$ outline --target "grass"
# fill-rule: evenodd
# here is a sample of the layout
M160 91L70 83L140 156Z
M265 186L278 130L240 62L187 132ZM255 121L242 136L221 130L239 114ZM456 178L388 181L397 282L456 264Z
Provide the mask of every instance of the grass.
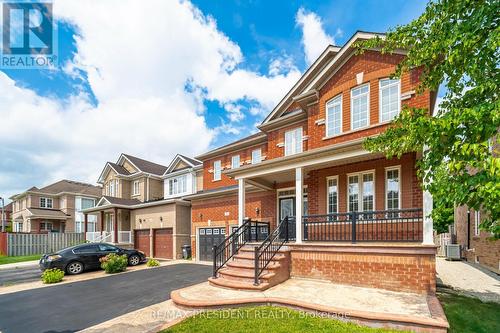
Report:
M500 304L494 303L486 303L474 298L464 296L447 289L439 289L437 295L442 305L450 325L449 332L458 333L481 333L500 332Z
M41 254L36 254L38 255L18 256L6 256L0 255L0 265L14 263L23 262L28 261L39 260L41 256Z
M304 332L312 333L319 332L352 333L376 333L399 332L394 330L370 328L329 318L324 318L303 312L280 307L262 306L256 307L247 307L232 309L203 312L191 317L176 325L160 333L184 333L196 332L200 333L223 332L266 332L281 333Z

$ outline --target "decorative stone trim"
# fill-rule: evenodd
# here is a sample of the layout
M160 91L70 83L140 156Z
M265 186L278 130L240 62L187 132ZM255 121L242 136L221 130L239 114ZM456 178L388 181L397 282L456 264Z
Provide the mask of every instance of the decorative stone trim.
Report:
M317 126L324 125L325 123L325 119L323 118L321 119L319 119L315 121L315 123Z

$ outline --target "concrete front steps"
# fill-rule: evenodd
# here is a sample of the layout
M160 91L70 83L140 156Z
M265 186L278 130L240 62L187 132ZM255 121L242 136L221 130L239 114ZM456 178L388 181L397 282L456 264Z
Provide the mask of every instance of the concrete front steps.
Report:
M233 258L228 261L224 267L219 270L217 279L212 277L208 279L211 285L219 287L239 290L262 291L285 281L290 277L290 252L284 247L278 251L266 268L259 276L259 285L254 285L255 263L255 259L254 245L245 245L240 250Z

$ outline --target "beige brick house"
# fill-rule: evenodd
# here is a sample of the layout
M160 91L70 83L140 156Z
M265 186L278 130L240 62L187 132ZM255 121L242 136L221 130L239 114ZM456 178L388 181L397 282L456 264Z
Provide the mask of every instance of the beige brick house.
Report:
M13 224L12 228L13 232L45 233L50 231L57 232L83 232L84 224L83 226L84 216L81 210L95 206L95 205L102 191L100 187L80 182L69 180L62 180L41 188L33 187L24 192L15 195L10 198L12 201L12 218ZM94 230L99 221L98 217L89 219L88 224L89 230Z
M121 154L116 163L107 162L99 178L98 183L102 184L102 195L95 207L84 210L85 215L88 220L92 216L100 216L101 223L95 231L85 230L88 241L105 241L142 250L149 256L168 259L181 257L181 246L189 244L190 228L190 202L183 200L182 196L194 193L201 173L201 162L182 155L177 155L168 166L162 165L126 154Z

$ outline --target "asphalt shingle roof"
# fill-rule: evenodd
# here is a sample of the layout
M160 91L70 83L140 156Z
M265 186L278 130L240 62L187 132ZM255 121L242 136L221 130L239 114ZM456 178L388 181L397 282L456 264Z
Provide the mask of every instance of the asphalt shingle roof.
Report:
M127 154L123 154L126 158L130 160L134 165L142 171L147 173L162 176L167 169L167 167L159 164L155 163L139 158Z

